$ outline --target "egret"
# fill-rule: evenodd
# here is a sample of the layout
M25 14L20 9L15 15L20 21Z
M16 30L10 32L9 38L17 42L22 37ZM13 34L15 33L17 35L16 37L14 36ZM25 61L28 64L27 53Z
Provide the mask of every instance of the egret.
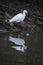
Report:
M16 15L8 21L11 23L12 21L13 23L17 23L21 22L25 19L27 12L27 10L23 10L23 12Z

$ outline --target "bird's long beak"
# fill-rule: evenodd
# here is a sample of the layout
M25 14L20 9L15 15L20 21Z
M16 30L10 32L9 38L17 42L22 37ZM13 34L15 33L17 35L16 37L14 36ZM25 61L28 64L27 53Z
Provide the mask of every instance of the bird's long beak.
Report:
M26 15L28 16L28 12Z

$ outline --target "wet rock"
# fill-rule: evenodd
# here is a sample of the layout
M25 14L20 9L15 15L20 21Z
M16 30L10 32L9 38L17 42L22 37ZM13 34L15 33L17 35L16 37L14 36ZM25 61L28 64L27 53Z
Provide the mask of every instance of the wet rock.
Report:
M9 18L13 17L9 14L10 13L5 12L5 16Z
M26 32L26 36L29 36L31 34L27 33Z
M2 29L4 30L0 29L0 34L6 34L10 32L8 31L4 29Z

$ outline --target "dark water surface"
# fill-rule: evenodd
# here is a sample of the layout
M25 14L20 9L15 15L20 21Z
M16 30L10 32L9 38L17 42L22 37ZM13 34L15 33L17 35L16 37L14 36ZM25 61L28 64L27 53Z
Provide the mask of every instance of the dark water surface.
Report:
M10 47L13 45L14 45L14 43L10 41L9 40L9 36L11 35L7 34L8 35L4 34L0 34L0 65L39 65L43 64L43 33L40 32L40 33L35 32L35 33L29 36L23 35L19 35L19 37L25 40L25 45L26 43L27 49L26 48L25 52L19 51L13 48ZM14 36L15 38L15 35Z

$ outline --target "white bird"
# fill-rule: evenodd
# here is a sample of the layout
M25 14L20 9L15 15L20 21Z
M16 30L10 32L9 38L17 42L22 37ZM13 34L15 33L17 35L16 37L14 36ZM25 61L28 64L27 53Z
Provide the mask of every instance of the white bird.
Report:
M27 10L24 10L23 12L16 15L8 21L11 22L13 22L18 23L16 22L21 22L25 19L27 12Z

